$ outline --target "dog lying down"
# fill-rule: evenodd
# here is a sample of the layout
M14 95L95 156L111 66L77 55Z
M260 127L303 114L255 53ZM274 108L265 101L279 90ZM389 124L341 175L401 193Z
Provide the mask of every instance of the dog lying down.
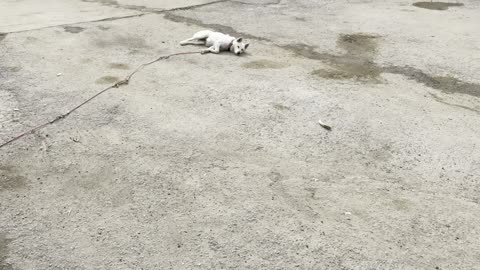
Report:
M180 45L206 45L209 49L202 50L202 54L205 53L218 53L221 51L228 51L232 52L237 55L240 55L245 52L249 45L249 43L243 43L243 38L236 38L229 35L218 32L214 32L209 30L204 30L194 34L193 37L180 42Z

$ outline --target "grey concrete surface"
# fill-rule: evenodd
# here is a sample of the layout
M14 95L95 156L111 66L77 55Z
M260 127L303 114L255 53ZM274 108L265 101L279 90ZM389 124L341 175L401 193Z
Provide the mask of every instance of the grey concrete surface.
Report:
M78 0L18 1L1 1L0 7L0 65L0 140L5 140L44 121L51 120L108 85L123 78L141 64L165 54L201 49L178 46L178 42L205 28L245 37L251 44L246 55L239 57L226 53L218 55L183 55L156 63L136 74L128 85L105 93L67 118L0 149L0 269L430 269L480 269L480 77L480 2L463 0L462 5L418 4L408 0L336 1L286 0L256 1L82 1ZM332 132L318 126L319 119L333 126Z

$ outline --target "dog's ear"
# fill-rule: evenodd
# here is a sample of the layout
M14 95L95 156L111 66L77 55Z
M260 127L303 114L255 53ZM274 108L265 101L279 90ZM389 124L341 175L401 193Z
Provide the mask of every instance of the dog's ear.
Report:
M243 38L241 36L239 39L238 37L236 41L240 43L241 41L242 43Z
M246 43L244 48L247 49L249 47L249 43Z

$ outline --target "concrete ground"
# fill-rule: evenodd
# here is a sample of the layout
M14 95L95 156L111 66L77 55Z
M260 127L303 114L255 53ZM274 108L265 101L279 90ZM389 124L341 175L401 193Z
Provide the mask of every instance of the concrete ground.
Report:
M25 269L480 269L480 1L464 0L462 5L393 0L294 0L152 1L144 0L2 0L0 8L0 140L6 140L38 124L54 119L105 87L121 79L138 66L161 55L201 49L196 47L180 47L177 43L201 29L212 29L243 37L251 43L246 55L238 57L228 53L217 55L182 55L150 65L134 76L129 85L110 90L62 120L0 149L0 270ZM333 127L331 132L317 125L319 118Z

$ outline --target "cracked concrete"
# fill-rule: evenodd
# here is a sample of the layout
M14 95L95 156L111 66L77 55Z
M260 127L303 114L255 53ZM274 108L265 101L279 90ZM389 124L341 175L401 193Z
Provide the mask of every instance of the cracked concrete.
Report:
M142 64L164 54L201 49L196 47L180 47L177 42L206 27L246 38L251 44L247 54L239 58L229 54L180 56L150 65L135 76L129 85L107 92L65 119L0 150L0 269L422 269L478 269L479 262L480 158L480 117L478 33L480 3L462 0L463 5L441 10L420 8L407 1L269 1L149 1L145 0L85 1L78 0L8 1L0 2L0 34L0 52L0 137L1 141L64 112ZM317 125L319 119L333 126L331 133Z

